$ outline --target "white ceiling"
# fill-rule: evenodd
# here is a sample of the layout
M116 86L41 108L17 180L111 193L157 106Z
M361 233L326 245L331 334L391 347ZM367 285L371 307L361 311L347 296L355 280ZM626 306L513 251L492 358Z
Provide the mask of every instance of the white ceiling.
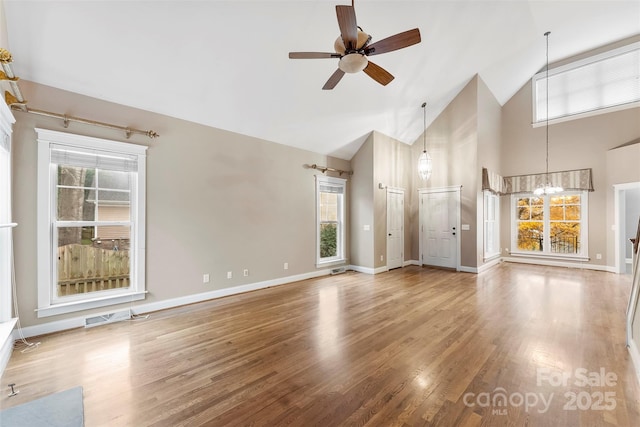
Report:
M535 1L517 0L485 1L389 1L359 0L355 2L358 23L375 41L417 26L423 35L421 44L370 58L393 74L396 79L384 88L364 74L346 75L332 92L320 89L337 67L337 59L288 60L288 51L332 51L334 39L339 35L334 5L351 3L343 0L291 1L50 1L4 0L9 46L14 58L13 69L21 78L70 91L349 160L372 129L410 144L418 138L423 130L422 102L427 101L427 121L431 122L475 74L479 74L502 105L514 94L545 64L545 31L550 30L550 62L640 33L640 1Z

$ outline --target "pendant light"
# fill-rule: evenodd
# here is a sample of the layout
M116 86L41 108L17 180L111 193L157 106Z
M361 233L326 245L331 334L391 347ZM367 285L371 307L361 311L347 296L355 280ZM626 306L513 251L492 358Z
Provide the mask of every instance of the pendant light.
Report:
M546 111L546 168L544 184L538 187L534 190L534 194L538 196L559 193L565 190L561 187L552 185L552 184L549 178L549 38L550 32L548 31L543 34L546 38Z
M423 151L418 160L418 172L421 179L426 181L430 178L432 171L432 160L429 154L426 149L426 101L422 105L424 112L424 119L423 123L424 127L423 138Z

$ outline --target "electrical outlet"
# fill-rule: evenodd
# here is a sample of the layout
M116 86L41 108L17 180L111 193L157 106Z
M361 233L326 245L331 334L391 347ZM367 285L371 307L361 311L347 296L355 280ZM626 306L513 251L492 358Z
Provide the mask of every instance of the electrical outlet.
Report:
M227 279L232 279L233 275L232 271L228 271L227 274Z
M284 270L288 270L289 266L288 262L285 262L284 265Z
M382 255L380 255L380 261L384 261L384 256Z
M249 276L249 271L248 269L244 269L243 271L243 275L246 277Z
M601 260L602 258L602 254L598 253L596 255L596 259Z
M203 274L203 283L209 283L210 281L210 275L208 274Z

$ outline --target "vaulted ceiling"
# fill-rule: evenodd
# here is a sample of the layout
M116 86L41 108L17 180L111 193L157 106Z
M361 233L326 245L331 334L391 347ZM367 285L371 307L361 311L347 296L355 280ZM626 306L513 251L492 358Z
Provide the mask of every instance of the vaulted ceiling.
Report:
M337 66L337 59L290 60L288 51L333 52L333 42L339 34L334 5L350 5L351 1L206 1L32 1L4 0L9 49L14 57L13 69L20 78L70 91L304 149L349 159L373 129L411 145L423 130L422 102L427 101L428 122L434 119L474 75L479 74L502 105L513 95L545 64L545 31L550 30L550 61L556 60L640 33L640 1L528 1L524 0L394 1L357 0L355 6L358 24L376 40L413 28L420 28L422 43L371 58L396 77L388 86L381 86L363 73L347 74L333 91L320 90Z

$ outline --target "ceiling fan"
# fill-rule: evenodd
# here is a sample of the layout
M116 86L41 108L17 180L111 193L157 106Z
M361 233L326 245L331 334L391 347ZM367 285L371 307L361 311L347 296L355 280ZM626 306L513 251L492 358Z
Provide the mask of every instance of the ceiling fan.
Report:
M346 73L355 73L363 71L373 79L384 86L389 83L395 78L388 71L368 60L369 56L376 55L404 48L418 43L422 40L418 28L399 33L374 43L370 44L371 36L363 31L357 24L354 5L352 0L352 6L336 5L336 11L340 34L334 44L335 53L311 52L289 52L289 59L339 58L338 68L323 86L323 90L332 90Z

